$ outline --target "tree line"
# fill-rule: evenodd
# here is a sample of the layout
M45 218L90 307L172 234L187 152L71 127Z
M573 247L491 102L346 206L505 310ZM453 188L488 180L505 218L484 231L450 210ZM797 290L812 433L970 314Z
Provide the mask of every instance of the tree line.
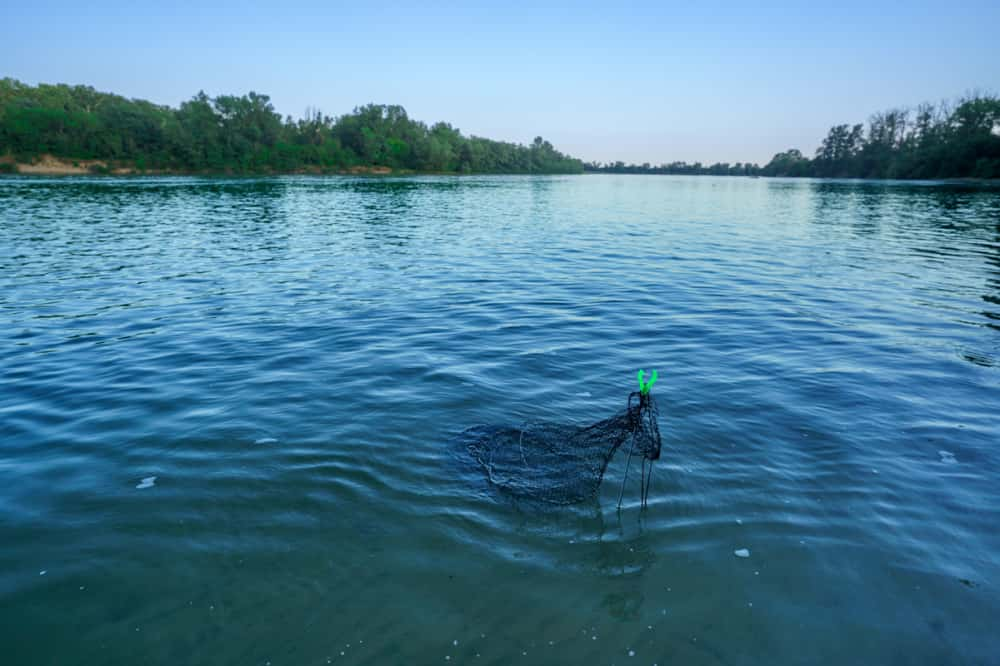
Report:
M734 164L724 163L716 163L705 167L700 161L692 164L682 161L654 166L647 162L640 165L634 164L626 164L620 161L606 163L592 162L583 164L584 171L592 172L670 175L723 175L742 176L759 175L760 167L756 164L738 162Z
M402 106L369 104L337 118L309 110L302 119L282 118L274 109L268 96L252 92L243 96L221 95L213 98L202 92L175 108L101 92L89 86L47 85L30 86L10 78L0 79L0 155L11 155L18 161L29 162L46 153L63 159L94 159L144 170L226 173L266 173L304 171L338 171L359 167L378 167L426 172L483 173L581 173L582 161L563 154L539 136L529 146L465 135L446 122L428 125L410 118Z
M832 127L811 160L795 149L779 153L761 170L761 175L784 176L922 179L949 178L1000 178L1000 97L973 93L955 103L924 104L914 109L893 109L872 115L867 124L839 125Z
M207 96L203 91L176 108L100 92L89 86L47 85L30 86L10 78L0 79L0 156L11 155L18 161L32 161L44 153L67 159L95 159L139 169L194 172L265 173L304 171L340 171L357 167L377 167L424 172L529 173L569 173L592 172L660 174L878 178L1000 178L1000 97L982 94L969 95L955 103L924 104L914 109L893 109L873 115L866 124L834 125L811 159L795 148L776 154L766 166L748 163L689 164L679 161L660 165L586 162L562 154L539 136L529 146L468 136L444 121L430 125L411 119L401 106L368 104L338 118L309 110L302 119L281 118L265 94Z
M1000 178L1000 97L974 93L953 104L923 104L913 110L896 109L874 114L866 124L840 125L833 126L811 159L796 148L776 154L764 167L748 163L702 165L677 162L662 165L589 162L583 165L586 171L617 173L704 175L782 176L793 177L904 179L973 178Z

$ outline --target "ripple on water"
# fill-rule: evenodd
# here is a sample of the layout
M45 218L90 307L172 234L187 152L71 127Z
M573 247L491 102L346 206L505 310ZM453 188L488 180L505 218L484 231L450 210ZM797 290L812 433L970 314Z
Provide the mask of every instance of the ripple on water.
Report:
M621 663L795 662L808 653L828 663L987 663L1000 650L989 618L1000 616L996 525L1000 523L996 302L1000 302L1000 196L995 188L767 179L559 177L0 179L0 410L0 625L11 663L103 662L110 644L121 662L188 659L195 650L206 663L337 662ZM599 499L572 508L531 505L498 494L454 444L456 433L475 424L546 420L587 424L621 409L638 368L658 368L663 457L655 467L648 510L639 510L637 475L630 474L621 512L616 507L625 461L613 461ZM75 629L57 642L46 639L68 623Z

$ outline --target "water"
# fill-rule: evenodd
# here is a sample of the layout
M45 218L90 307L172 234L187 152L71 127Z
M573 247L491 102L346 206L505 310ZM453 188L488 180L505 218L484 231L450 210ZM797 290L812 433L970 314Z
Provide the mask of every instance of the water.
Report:
M1000 191L947 185L624 176L559 177L0 180L0 644L3 664L236 664L414 663L546 664L999 663L1000 580ZM664 445L646 511L640 511L637 475L615 511L624 458L615 459L598 500L571 508L533 508L496 495L453 445L456 432L477 424L541 419L587 423L622 409L638 368L656 368Z

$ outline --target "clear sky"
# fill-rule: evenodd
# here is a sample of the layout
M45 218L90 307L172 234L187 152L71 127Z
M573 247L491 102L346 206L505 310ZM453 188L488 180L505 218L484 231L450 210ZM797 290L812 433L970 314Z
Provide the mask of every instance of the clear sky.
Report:
M465 133L522 143L540 134L564 151L587 160L639 162L694 161L768 161L775 152L795 146L810 155L832 124L864 121L874 111L955 97L973 89L1000 93L1000 1L942 2L736 3L704 1L631 3L496 3L272 2L255 6L242 2L93 2L37 0L5 3L0 13L0 74L31 83L85 83L102 90L174 105L203 89L210 95L254 91L269 94L279 113L300 116L309 106L335 116L367 102L402 104L417 120L450 122Z

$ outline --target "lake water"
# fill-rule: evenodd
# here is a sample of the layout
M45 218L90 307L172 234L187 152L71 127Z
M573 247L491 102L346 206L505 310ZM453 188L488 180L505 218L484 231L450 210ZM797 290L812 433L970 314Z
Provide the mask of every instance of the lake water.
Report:
M202 179L0 179L0 662L7 664L959 664L1000 662L1000 189L931 184L590 175L574 177L486 177ZM625 458L614 460L598 499L569 507L527 505L493 490L455 444L456 433L478 424L549 420L585 424L623 409L639 368L656 369L663 449L645 511L634 474L620 512L615 509Z

